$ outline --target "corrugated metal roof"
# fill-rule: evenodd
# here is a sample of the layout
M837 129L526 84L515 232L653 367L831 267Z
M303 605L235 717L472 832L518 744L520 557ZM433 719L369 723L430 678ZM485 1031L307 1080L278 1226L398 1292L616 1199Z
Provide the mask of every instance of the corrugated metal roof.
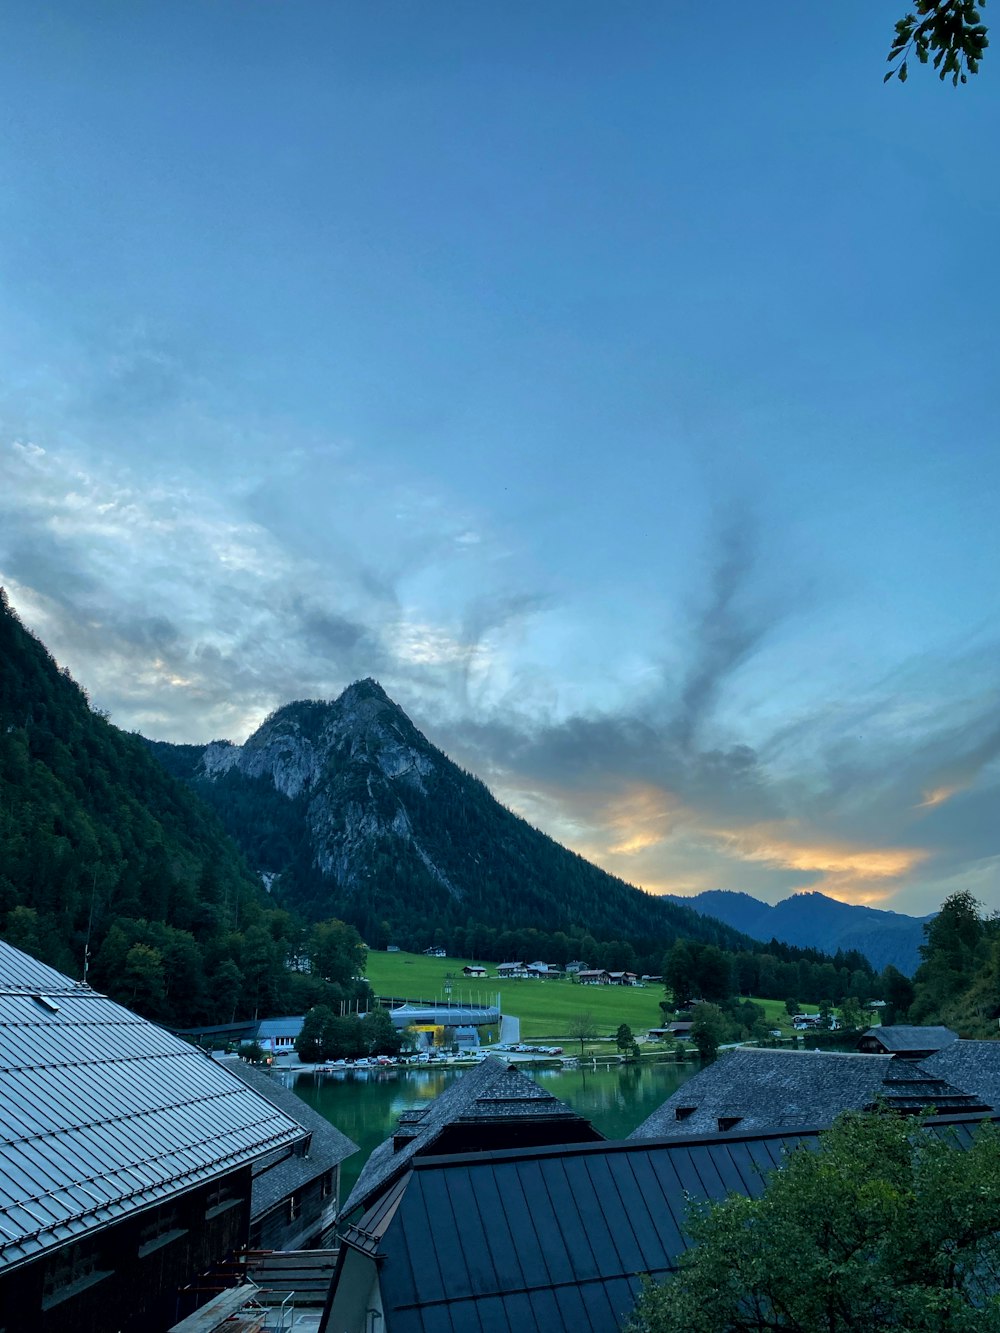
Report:
M302 1136L301 1127L196 1049L86 987L0 941L0 1269L26 1261L41 1252L227 1172Z
M733 1191L757 1198L788 1149L817 1146L817 1128L745 1136L590 1144L413 1160L410 1172L344 1235L344 1244L378 1260L386 1333L606 1333L621 1326L631 1312L642 1275L662 1276L673 1269L689 1242L684 1227L690 1200L721 1200ZM953 1134L960 1146L968 1146L976 1120L941 1119L930 1123L931 1132Z

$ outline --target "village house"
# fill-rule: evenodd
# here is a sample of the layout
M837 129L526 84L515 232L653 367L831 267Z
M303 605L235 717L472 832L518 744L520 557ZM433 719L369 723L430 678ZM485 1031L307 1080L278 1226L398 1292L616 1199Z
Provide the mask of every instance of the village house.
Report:
M584 985L605 985L610 984L610 975L606 969L589 969L580 971L575 975L578 983Z
M608 979L608 984L634 986L639 984L639 976L633 972L627 971L612 971L607 973Z
M288 1055L294 1053L296 1040L301 1032L304 1021L304 1015L264 1019L259 1022L254 1039L264 1052L272 1058L282 1055Z
M502 963L497 966L497 976L502 979L522 978L528 976L527 967L523 961L512 961Z
M16 949L0 943L0 1328L46 1333L135 1333L166 1326L177 1317L178 1289L249 1241L254 1169L293 1153L305 1134L302 1125L202 1051Z
M445 958L447 955L446 950L440 946L431 946L422 951L425 956L437 958Z
M463 975L470 978L484 978L488 975L485 967L478 965L465 965L462 969Z
M581 960L571 960L566 963L565 969L566 975L572 975L589 969L587 963Z
M538 961L527 965L526 971L529 976L535 977L541 979L549 979L562 977L563 973L556 965Z

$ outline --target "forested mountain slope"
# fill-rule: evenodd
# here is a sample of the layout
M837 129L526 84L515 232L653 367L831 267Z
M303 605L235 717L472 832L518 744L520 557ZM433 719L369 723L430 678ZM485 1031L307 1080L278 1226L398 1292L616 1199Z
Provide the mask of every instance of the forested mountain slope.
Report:
M123 732L91 709L84 693L19 620L0 589L0 929L7 940L73 976L81 977L89 938L90 982L153 1018L184 1024L211 1018L229 1019L281 1001L286 953L299 939L293 923L270 905L259 880L209 808L154 760L142 738Z

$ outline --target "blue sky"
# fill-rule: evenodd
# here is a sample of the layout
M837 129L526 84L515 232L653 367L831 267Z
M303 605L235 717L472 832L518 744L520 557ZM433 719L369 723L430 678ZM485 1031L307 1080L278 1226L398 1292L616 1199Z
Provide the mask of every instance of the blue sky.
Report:
M375 675L429 736L535 823L626 878L655 890L743 889L772 900L804 887L920 913L961 887L1000 908L997 356L998 82L992 59L959 91L918 69L905 86L881 84L886 50L903 3L590 3L311 3L307 0L126 0L40 6L8 5L0 68L0 575L20 613L120 725L171 740L243 739L272 707L296 697L332 697L357 676Z

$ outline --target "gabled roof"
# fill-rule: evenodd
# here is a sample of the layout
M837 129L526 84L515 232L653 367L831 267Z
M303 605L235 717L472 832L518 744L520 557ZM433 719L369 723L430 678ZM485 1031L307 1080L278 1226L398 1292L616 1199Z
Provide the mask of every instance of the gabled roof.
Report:
M662 1279L689 1244L684 1226L691 1201L719 1200L733 1192L759 1197L769 1174L794 1147L816 1148L818 1129L808 1127L760 1134L576 1145L413 1160L410 1171L345 1233L341 1261L350 1249L377 1261L385 1333L451 1333L471 1329L523 1333L609 1333L624 1323L632 1310L643 1274ZM968 1147L979 1118L935 1118L928 1132L945 1133L960 1147ZM329 1301L321 1327L333 1333Z
M258 1041L276 1038L295 1038L300 1034L304 1021L304 1015L275 1017L262 1020L257 1029L256 1037Z
M553 1122L553 1138L578 1138L583 1126L595 1137L599 1137L584 1118L531 1079L511 1068L506 1060L491 1055L478 1066L463 1073L442 1093L424 1108L405 1112L400 1117L397 1132L373 1151L343 1208L345 1214L360 1206L366 1206L407 1168L416 1153L426 1153L447 1128L463 1124L508 1122L529 1119Z
M0 1270L227 1173L301 1137L298 1125L194 1047L7 944L0 941Z
M357 1145L273 1075L249 1065L235 1056L222 1058L220 1064L299 1125L308 1137L303 1146L302 1138L290 1148L285 1147L254 1164L251 1209L251 1218L256 1219L301 1187L358 1151Z
M982 1109L983 1103L927 1072L921 1063L895 1061L891 1055L742 1048L727 1052L688 1081L642 1123L630 1138L651 1138L709 1134L721 1129L720 1121L747 1133L781 1127L829 1124L843 1110L869 1108L882 1099L901 1111L917 1110L928 1105L955 1111Z
M1000 1041L960 1039L921 1060L920 1064L925 1070L962 1088L966 1089L992 1107L1000 1110Z
M892 1025L872 1027L863 1034L862 1039L871 1038L880 1043L888 1052L925 1051L937 1051L955 1042L958 1038L955 1032L943 1026Z

